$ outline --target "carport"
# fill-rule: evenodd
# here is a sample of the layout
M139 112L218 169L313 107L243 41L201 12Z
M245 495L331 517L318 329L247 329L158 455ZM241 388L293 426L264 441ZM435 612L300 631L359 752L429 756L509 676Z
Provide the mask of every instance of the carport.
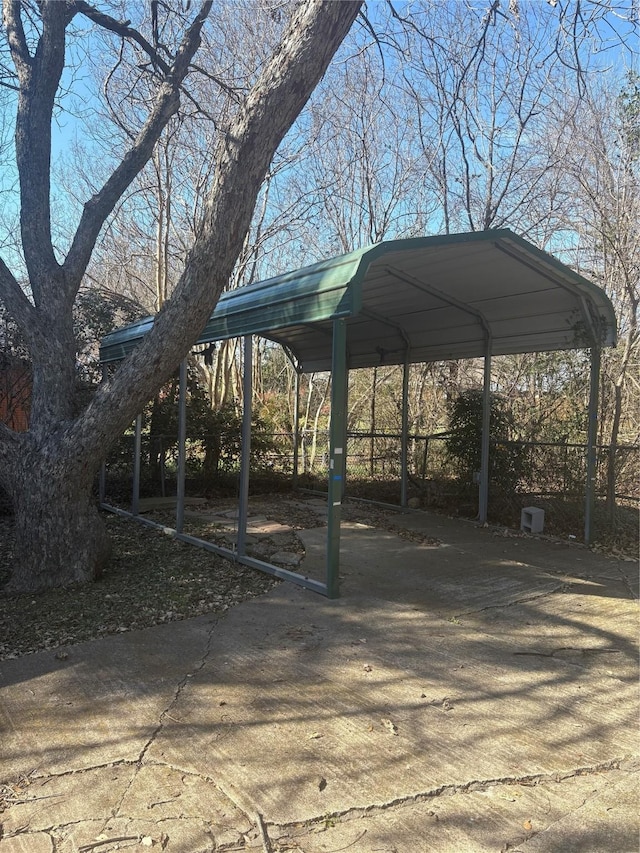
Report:
M601 347L616 345L616 323L612 303L599 287L507 229L387 241L226 293L221 297L197 345L241 336L245 339L243 448L241 467L237 548L232 551L183 533L184 506L186 411L186 361L181 364L176 537L334 598L339 595L340 523L346 460L346 419L349 370L383 364L403 364L402 465L402 506L407 500L408 403L408 370L409 364L480 357L484 359L484 410L478 520L486 521L489 479L489 436L491 359L497 355L589 348L591 356L585 531L585 542L590 542L594 488L598 387ZM252 335L259 335L283 345L299 374L314 371L331 371L332 385L328 485L328 522L325 583L256 559L246 553L251 423ZM100 359L104 365L124 359L153 325L152 317L108 334L101 342ZM141 420L137 418L132 509L130 513L106 504L101 488L101 506L127 516L138 516Z

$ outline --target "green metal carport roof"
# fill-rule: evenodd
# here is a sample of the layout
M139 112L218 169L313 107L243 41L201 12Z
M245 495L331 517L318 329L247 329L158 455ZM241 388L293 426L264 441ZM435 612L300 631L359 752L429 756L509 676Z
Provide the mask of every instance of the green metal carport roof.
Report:
M482 356L489 350L494 355L579 348L599 344L606 347L616 343L616 321L612 304L602 289L507 229L387 241L223 294L197 342L201 344L256 333L285 345L305 372L332 369L332 320L346 317L348 368L409 362L426 362ZM119 361L131 351L153 325L152 317L108 334L100 343L101 362Z

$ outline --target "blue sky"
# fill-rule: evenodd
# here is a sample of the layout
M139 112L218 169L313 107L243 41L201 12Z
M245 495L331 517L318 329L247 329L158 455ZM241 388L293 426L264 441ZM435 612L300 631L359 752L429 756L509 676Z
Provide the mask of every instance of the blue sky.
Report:
M611 75L620 76L630 67L637 67L639 42L637 26L623 19L625 14L629 17L633 4L633 0L618 3L612 0L612 8L599 22L591 50L582 57L585 64L607 70ZM52 163L57 164L63 159L71 163L70 150L76 134L86 142L84 113L91 117L94 98L93 84L87 72L85 77L81 69L77 72L66 71L62 86L72 92L62 100L63 107L54 123L52 141ZM11 146L5 147L11 141L11 137L15 98L8 90L3 90L4 143L3 150L4 160L0 174L0 230L8 220L15 222L18 201L15 192L17 184L15 168L10 159ZM526 3L521 2L521 15L557 18L561 4L553 7L544 0ZM367 3L367 15L376 29L383 29L387 15L387 5L381 0ZM79 212L79 202L62 201L67 195L60 190L60 202L66 207L64 217L68 224ZM416 3L398 2L395 6L401 14L416 7ZM0 246L5 246L16 235L0 231ZM4 256L8 263L18 263L15 254L11 251ZM472 4L480 13L486 9L487 2ZM567 7L573 11L576 7L570 2ZM441 6L453 6L455 0ZM60 206L53 214L60 212Z

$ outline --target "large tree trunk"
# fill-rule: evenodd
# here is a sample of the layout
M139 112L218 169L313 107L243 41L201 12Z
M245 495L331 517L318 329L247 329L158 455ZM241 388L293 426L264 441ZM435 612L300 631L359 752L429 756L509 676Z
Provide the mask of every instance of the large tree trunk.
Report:
M10 581L6 588L7 593L36 593L55 587L64 587L93 580L100 576L110 554L110 542L92 496L93 478L87 469L79 467L70 459L47 453L43 447L37 452L27 453L14 470L10 490L14 508L16 543Z

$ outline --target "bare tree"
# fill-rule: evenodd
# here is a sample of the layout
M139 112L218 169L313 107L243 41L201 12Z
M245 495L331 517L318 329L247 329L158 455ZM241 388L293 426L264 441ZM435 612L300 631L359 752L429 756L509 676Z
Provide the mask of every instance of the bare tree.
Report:
M418 120L419 142L432 183L441 205L441 213L436 221L440 231L481 230L509 225L536 239L542 229L539 219L549 213L540 210L539 199L548 198L547 185L548 177L560 154L548 141L540 145L541 116L576 86L576 76L567 71L561 52L551 49L556 25L545 12L539 16L494 15L471 3L452 4L438 16L416 16L416 27L407 33L405 83L413 98Z
M637 380L640 361L640 330L637 323L640 306L640 248L637 237L640 214L640 79L637 74L630 73L617 87L601 84L591 89L581 103L572 126L563 166L568 178L571 201L565 226L576 233L577 262L585 273L599 283L609 295L616 309L620 344L616 349L603 353L603 439L609 446L607 473L607 499L611 518L615 517L618 444L638 441L637 413L640 402L640 385Z
M177 47L168 54L126 22L117 21L84 2L42 2L37 7L5 0L3 7L5 30L19 89L15 139L20 188L22 251L34 302L30 301L5 261L0 261L0 297L18 324L28 346L33 366L33 394L29 432L18 434L0 426L0 481L10 494L15 510L18 545L10 586L13 591L30 591L88 580L98 574L108 554L107 538L89 497L94 477L106 449L173 371L203 327L231 273L248 227L260 185L277 147L299 113L358 14L360 3L312 1L297 7L279 43L230 120L214 153L216 168L196 238L174 292L164 304L145 340L100 389L85 409L74 418L72 407L75 361L72 308L99 233L124 192L152 155L154 146L180 102L180 89L192 63L211 3L205 2L185 29ZM66 31L80 14L142 49L157 80L154 96L126 153L98 192L86 202L66 257L59 261L52 240L50 191L51 121L65 63Z

